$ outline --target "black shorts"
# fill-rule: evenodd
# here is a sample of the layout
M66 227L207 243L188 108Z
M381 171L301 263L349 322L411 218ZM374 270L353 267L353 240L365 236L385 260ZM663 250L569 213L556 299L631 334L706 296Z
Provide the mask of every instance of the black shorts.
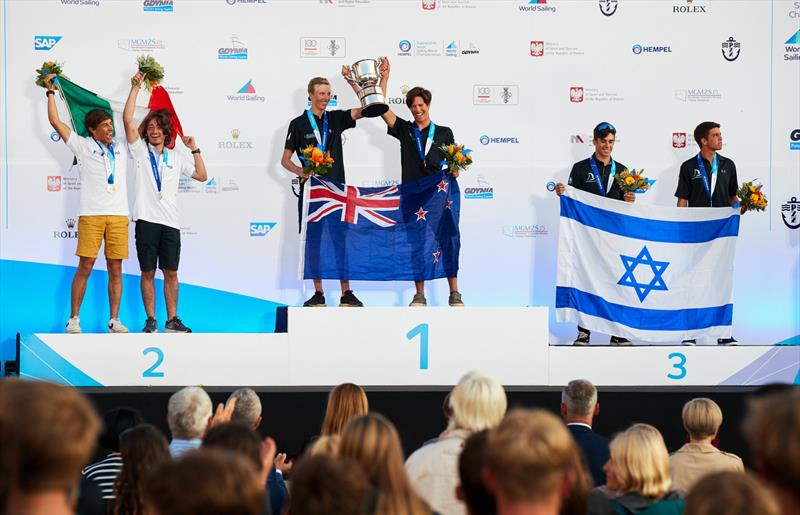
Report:
M181 243L180 238L180 230L163 224L153 223L143 220L137 220L135 228L135 239L137 254L141 271L152 271L156 269L177 270L179 263Z

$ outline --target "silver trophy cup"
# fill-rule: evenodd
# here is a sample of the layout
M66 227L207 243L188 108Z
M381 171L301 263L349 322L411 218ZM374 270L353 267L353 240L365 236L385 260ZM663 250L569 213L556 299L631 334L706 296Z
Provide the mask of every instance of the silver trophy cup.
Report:
M389 109L384 93L378 84L381 77L379 70L379 60L371 59L364 59L356 62L350 68L351 76L348 80L357 84L360 88L358 95L362 106L362 115L367 118L378 117L385 113Z

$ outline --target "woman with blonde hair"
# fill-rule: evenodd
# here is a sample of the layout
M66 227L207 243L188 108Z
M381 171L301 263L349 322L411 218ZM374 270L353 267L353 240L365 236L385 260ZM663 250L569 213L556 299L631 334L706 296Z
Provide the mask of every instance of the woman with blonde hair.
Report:
M433 512L428 506L416 493L405 471L403 460L403 454L398 434L391 422L381 415L372 413L351 419L342 431L338 454L343 457L350 458L357 462L377 492L374 515L429 515Z
M610 458L604 467L607 478L606 488L596 488L590 493L588 511L589 515L627 515L631 514L648 515L681 515L684 511L684 502L672 488L669 470L669 455L662 436L656 428L647 424L635 424L617 436L610 443Z
M322 427L321 434L323 436L339 434L349 420L357 416L363 415L368 412L368 402L367 397L364 391L360 386L350 383L345 383L337 386L329 393L325 416Z
M674 488L682 492L688 492L696 482L707 474L724 471L743 472L744 468L742 461L738 456L724 452L713 446L712 442L716 437L723 420L722 412L719 406L709 398L695 398L685 404L682 411L683 425L689 436L690 441L670 456L671 476Z

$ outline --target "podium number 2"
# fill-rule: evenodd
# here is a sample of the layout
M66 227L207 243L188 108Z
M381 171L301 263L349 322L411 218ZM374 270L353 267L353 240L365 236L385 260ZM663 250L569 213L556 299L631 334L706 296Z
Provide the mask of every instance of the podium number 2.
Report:
M424 370L428 369L428 356L429 334L429 325L426 323L422 323L412 329L405 335L408 340L413 340L418 335L420 336L419 359L419 368Z
M156 358L155 362L141 374L143 378L164 377L164 372L155 370L162 364L164 357L163 351L159 348L155 347L149 347L144 349L143 354L145 357L149 354L155 354Z
M672 362L672 367L678 371L678 373L670 373L666 376L671 379L678 380L683 379L687 375L687 371L685 365L687 360L686 356L682 353L678 352L673 352L668 355L669 360L677 359L677 362Z

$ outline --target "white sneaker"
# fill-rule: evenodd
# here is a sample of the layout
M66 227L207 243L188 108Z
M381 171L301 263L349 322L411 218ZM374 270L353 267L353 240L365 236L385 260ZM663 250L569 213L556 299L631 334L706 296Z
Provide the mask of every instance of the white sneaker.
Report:
M120 322L119 318L114 318L109 320L108 325L108 333L128 333L129 329Z
M74 316L69 319L66 325L66 334L79 334L83 332L80 326L80 320L78 316Z

